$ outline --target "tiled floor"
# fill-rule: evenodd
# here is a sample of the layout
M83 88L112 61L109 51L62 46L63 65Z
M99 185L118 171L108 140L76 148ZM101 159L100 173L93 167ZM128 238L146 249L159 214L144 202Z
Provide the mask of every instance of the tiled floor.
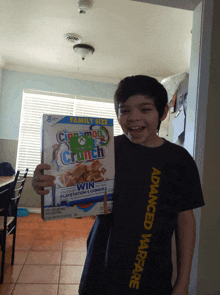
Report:
M78 294L78 287L86 255L86 240L89 232L95 220L90 217L79 219L68 219L44 222L41 218L40 214L29 214L29 217L18 217L15 257L15 261L14 266L10 266L11 253L12 247L12 234L8 237L6 242L7 246L5 270L4 280L4 284L0 285L0 294L9 295L73 295Z

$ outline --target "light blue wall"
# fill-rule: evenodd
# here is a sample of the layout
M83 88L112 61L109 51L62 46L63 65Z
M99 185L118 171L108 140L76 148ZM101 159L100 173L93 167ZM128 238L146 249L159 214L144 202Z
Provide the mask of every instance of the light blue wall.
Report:
M2 98L0 101L0 138L11 139L18 139L21 107L22 101L22 95L23 89L33 89L43 91L47 91L77 95L88 96L102 98L112 99L116 88L116 84L112 84L82 80L53 76L37 74L21 72L2 69ZM1 78L1 71L0 73L0 80Z

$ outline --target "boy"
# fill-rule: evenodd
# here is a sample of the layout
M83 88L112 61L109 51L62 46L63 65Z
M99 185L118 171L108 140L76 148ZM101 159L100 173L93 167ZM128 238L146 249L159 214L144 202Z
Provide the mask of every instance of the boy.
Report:
M192 209L200 207L204 204L198 171L194 160L184 148L169 142L157 135L161 123L166 117L168 110L166 89L155 79L147 76L138 75L125 78L119 84L114 96L116 113L124 134L115 138L115 182L112 214L97 216L87 241L87 255L79 289L79 295L127 295L131 294L168 295L188 295L191 266L195 241L195 221ZM42 188L53 185L53 177L40 175L43 169L48 169L48 165L40 165L36 168L32 186L38 194L47 194ZM173 288L171 284L172 272L171 249L171 240L174 230L176 230L178 270L177 280Z

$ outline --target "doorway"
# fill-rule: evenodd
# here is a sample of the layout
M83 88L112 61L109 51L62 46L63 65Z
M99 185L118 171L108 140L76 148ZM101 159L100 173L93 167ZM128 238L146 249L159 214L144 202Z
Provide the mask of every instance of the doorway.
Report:
M213 9L213 0L183 0L179 1L171 0L132 0L135 1L154 4L176 8L191 10L193 11L193 20L192 41L190 67L189 78L189 88L187 102L187 116L184 146L193 157L196 162L199 172L201 181L202 183L203 175L204 149L205 143L206 119L206 112L208 100L209 72L211 48L212 17ZM196 221L196 241L191 273L189 291L189 295L194 295L196 292L198 267L198 259L199 237L200 229L201 209L199 208L194 210L194 213Z

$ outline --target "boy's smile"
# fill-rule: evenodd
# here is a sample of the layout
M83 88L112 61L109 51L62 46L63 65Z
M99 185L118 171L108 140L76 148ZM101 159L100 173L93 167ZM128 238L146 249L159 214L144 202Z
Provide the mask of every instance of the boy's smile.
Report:
M159 146L163 144L164 140L156 134L159 121L159 115L154 103L153 99L145 95L133 95L128 98L125 103L119 103L118 120L120 125L125 134L133 143L143 145L149 147L154 147ZM161 120L163 120L164 114Z

